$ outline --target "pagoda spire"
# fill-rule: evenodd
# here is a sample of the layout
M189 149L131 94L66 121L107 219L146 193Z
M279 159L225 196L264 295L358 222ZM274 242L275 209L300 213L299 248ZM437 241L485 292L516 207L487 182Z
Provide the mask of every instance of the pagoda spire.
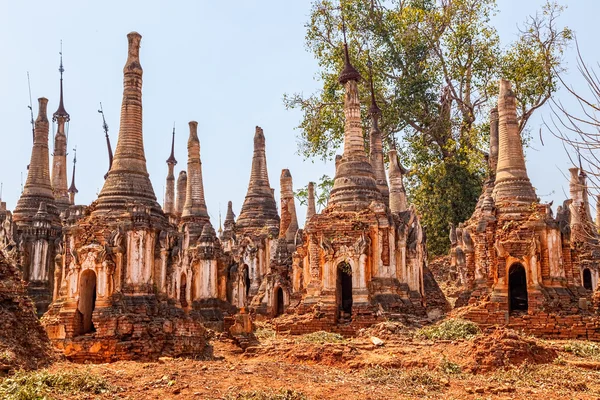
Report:
M166 180L166 192L164 204L164 212L167 214L173 214L175 211L175 186L174 167L177 163L174 154L175 130L175 126L173 126L171 152L170 156L166 161L168 168L168 174Z
M314 182L310 182L308 183L307 194L308 197L307 202L306 223L316 214L315 194L314 189Z
M186 219L200 217L208 219L208 215L204 193L202 171L202 166L200 154L200 143L197 132L198 123L194 120L189 122L190 133L187 146L188 150L187 184L186 195L186 199L181 218Z
M368 64L369 70L369 78L371 97L371 104L369 110L369 114L371 118L370 147L370 160L375 176L377 186L381 192L384 203L389 206L389 189L386 177L382 139L382 135L379 129L379 119L381 115L381 111L378 106L376 101L373 80L372 67L372 63L369 56Z
M142 80L143 70L140 63L139 54L141 35L136 32L132 32L127 35L128 39L128 57L123 70L124 76L124 86L119 135L113 161L102 189L99 195L94 213L99 214L111 212L118 210L126 211L131 203L135 203L149 207L152 215L164 218L162 211L157 201L147 170L143 142L142 119Z
M76 155L76 148L73 149L74 153L72 175L72 177L71 184L68 190L69 196L69 201L71 205L75 205L75 196L78 192L78 190L75 185L75 181L76 163L77 162Z
M509 81L501 79L499 83L498 112L499 116L498 149L498 158L493 195L494 200L499 210L506 208L506 212L519 214L514 205L519 204L525 207L536 201L537 197L528 177L523 153L521 137L518 128L516 108L516 99Z
M57 122L58 128L54 140L54 148L52 164L52 184L55 201L60 210L66 209L70 204L67 186L67 137L65 133L65 124L70 121L70 116L64 107L63 84L63 77L64 69L63 64L62 41L61 41L60 62L59 70L60 74L60 95L59 106L57 110L53 115L53 122Z
M389 191L389 207L392 212L402 212L407 210L407 201L405 188L403 182L403 175L405 171L399 162L396 149L392 149L388 152L389 164L389 168L388 173L390 182Z
M281 205L280 210L281 214L279 234L279 238L285 238L288 243L293 243L297 232L299 228L298 223L294 198L292 176L289 169L283 169L280 178L280 188L281 192L280 197L280 203Z
M342 157L336 164L336 174L328 205L334 207L338 206L347 211L356 211L368 207L372 201L382 201L382 195L377 185L374 172L365 151L358 88L358 83L361 77L357 70L351 65L345 33L345 24L343 24L345 65L337 81L345 87L344 106L345 123L344 130L344 148Z
M268 176L265 146L265 138L263 129L257 126L255 131L254 140L254 149L250 179L246 196L239 216L236 223L236 227L243 230L248 229L259 229L266 228L273 231L278 231L280 219L278 215L275 199L271 189Z
M177 181L177 197L176 201L175 210L176 214L180 217L183 211L183 208L185 204L187 187L187 174L185 170L181 170L179 174Z
M38 99L39 105L39 111L38 116L35 122L34 139L31 156L26 182L14 212L14 218L15 222L32 219L35 216L42 202L46 203L49 214L58 215L58 210L56 209L49 171L49 150L48 146L49 134L49 122L47 116L47 106L48 100L42 97Z

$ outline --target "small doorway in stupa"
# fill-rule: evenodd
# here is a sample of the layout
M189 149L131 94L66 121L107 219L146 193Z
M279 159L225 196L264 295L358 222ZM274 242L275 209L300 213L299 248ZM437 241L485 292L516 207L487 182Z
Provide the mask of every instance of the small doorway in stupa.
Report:
M275 311L275 315L276 317L282 315L284 312L284 306L285 308L284 301L284 295L282 287L278 287L275 292L276 293L275 300L275 308L274 306Z
M585 268L583 271L583 285L585 289L589 290L593 290L592 276L589 268Z
M511 313L518 312L526 312L528 309L528 304L527 281L525 268L520 264L515 264L510 267L509 272L509 310Z
M346 262L343 262L338 265L337 276L337 296L339 316L339 322L347 322L351 321L353 300L352 295L352 270L350 264Z
M243 276L245 287L245 293L247 299L250 293L251 279L250 281L249 269L247 265L244 265L243 270Z
M182 308L186 308L188 307L187 294L187 278L185 274L186 273L183 273L180 278L180 290L179 297L180 303Z
M92 269L88 269L83 271L80 277L79 288L79 293L78 310L81 314L82 319L81 324L80 334L85 334L95 332L95 328L92 319L93 312L95 308L96 296L96 274Z

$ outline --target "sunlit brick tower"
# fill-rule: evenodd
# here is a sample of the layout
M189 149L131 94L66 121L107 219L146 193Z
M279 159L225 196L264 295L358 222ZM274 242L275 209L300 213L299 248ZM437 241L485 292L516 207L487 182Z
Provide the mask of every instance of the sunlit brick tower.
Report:
M254 138L254 148L249 185L241 211L235 223L236 246L234 250L237 275L233 276L239 290L234 294L233 304L240 307L250 304L250 300L258 291L263 278L268 273L270 255L273 246L279 235L279 227L280 221L273 192L270 185L268 176L265 143L265 138L262 128L256 126Z
M591 328L587 306L592 294L584 290L581 274L587 265L598 264L600 256L592 251L586 252L584 246L577 245L572 231L578 232L579 221L586 221L591 226L584 179L579 176L577 167L571 170L571 199L558 208L555 220L549 204L541 204L527 175L517 117L516 98L509 81L499 80L498 109L491 112L490 168L497 167L489 175L495 179L487 184L471 218L452 230L452 252L462 282L467 289L457 302L457 306L470 305L465 317L486 325L504 324L513 325L530 332L551 336L557 333L561 337L600 337L597 328Z
M61 60L59 69L60 75L60 95L59 106L57 110L53 115L53 122L57 122L57 131L54 140L54 147L52 167L52 184L55 202L60 211L64 211L70 204L67 183L67 137L65 133L65 126L70 120L70 116L64 107L63 92L63 75L64 69L62 61L62 51L61 54Z
M48 142L49 138L49 122L47 116L47 98L39 98L39 114L35 122L34 140L27 178L23 191L17 203L13 216L16 227L15 238L19 248L19 263L22 270L24 280L28 282L28 292L35 302L38 314L44 313L52 299L54 268L53 262L55 254L60 248L61 229L59 217L59 210L56 205L50 179Z
M361 76L351 64L347 45L344 40L345 65L338 81L345 87L344 104L345 127L343 154L336 159L336 173L328 204L323 211L310 217L305 225L303 243L294 253L292 274L293 296L300 296L300 302L295 311L308 317L319 310L319 318L309 318L300 323L282 323L276 328L299 333L314 330L327 330L351 333L376 321L378 313L424 313L423 267L425 262L425 250L423 232L413 207L403 212L392 213L384 202L382 194L385 176L378 182L374 169L381 175L383 158L381 142L375 130L371 160L378 165L373 167L366 152L363 135L358 86ZM373 96L372 110L373 124L377 128L377 106Z
M112 164L98 198L88 209L70 216L64 228L66 240L62 273L55 289L57 297L43 320L48 336L57 347L62 348L69 359L77 361L104 362L127 359L155 359L161 355L183 356L204 354L205 346L205 329L197 317L187 315L170 300L168 294L173 273L167 266L172 258L179 258L182 250L175 226L170 224L156 200L147 170L143 144L142 121L142 69L139 57L141 35L134 32L128 34L128 55L124 70L124 84L119 136Z
M198 136L197 129L198 123L190 120L189 125L190 132L187 146L188 150L187 177L186 197L182 212L180 224L184 225L189 232L190 236L190 243L194 243L199 237L202 232L204 225L210 221L205 200L202 172L202 165L200 155L200 142Z
M187 174L185 170L181 170L178 176L177 183L177 195L175 207L176 216L181 217L186 198L187 184Z
M252 301L252 308L258 312L273 316L282 315L290 302L290 297L292 293L291 275L292 271L292 254L301 242L301 236L298 235L299 231L294 198L292 175L288 169L283 169L280 178L280 194L281 214L279 232L279 236L270 255L269 267L266 274L263 278L257 294Z

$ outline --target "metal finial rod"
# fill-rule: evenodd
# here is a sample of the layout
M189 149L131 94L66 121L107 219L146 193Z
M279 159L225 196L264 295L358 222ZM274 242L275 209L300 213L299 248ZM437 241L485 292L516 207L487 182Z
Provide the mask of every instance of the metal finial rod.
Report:
M30 111L30 115L31 117L30 121L32 128L32 136L34 141L35 139L35 128L33 111L32 104L32 98L31 91L30 78L29 71L27 71L27 75L29 92L29 97L30 103L28 107Z
M60 44L60 53L59 51L60 57L60 62L59 71L61 75L61 79L62 79L62 75L64 71L63 62L62 42L62 40L61 39Z
M112 148L110 143L110 139L108 133L108 126L106 122L104 113L103 111L102 104L100 101L100 108L98 111L102 116L103 121L103 125L102 126L105 133L105 136L108 150L109 160L109 167L108 171L112 168L113 159L113 155ZM108 174L108 172L104 175L105 180L107 178Z

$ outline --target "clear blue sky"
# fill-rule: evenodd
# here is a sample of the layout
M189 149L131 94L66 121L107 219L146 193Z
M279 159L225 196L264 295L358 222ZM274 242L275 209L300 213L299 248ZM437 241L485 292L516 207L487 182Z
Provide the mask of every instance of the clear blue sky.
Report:
M290 168L296 189L324 174L333 175L333 163L304 161L297 153L297 125L301 117L299 113L285 110L282 101L283 92L314 92L320 85L314 79L318 64L305 49L304 36L310 8L310 1L259 0L162 2L156 1L65 1L57 2L0 0L0 51L3 61L0 65L0 109L2 153L0 157L0 180L3 184L3 199L12 210L20 194L21 176L25 179L31 148L31 128L29 122L27 74L29 70L35 113L39 96L49 98L49 115L55 111L58 105L60 40L63 39L65 106L70 115L69 149L77 146L78 159L77 170L78 204L90 204L101 189L108 162L98 105L103 104L113 146L117 143L122 87L122 68L126 59L127 33L134 30L142 34L141 62L144 69L143 99L145 152L149 171L158 200L162 203L172 125L176 122L176 172L186 168L188 121L198 120L206 197L213 224L217 226L219 209L225 214L227 201L232 200L237 215L243 201L249 179L254 129L256 125L263 127L267 142L267 158L271 185L278 195L281 168ZM544 108L529 122L536 137L526 155L530 177L543 201L555 200L555 205L564 199L563 187L568 194L566 175L569 162L560 143L546 133L543 148L537 137L543 115L549 116L549 108ZM600 13L600 4L594 0L570 2L560 21L576 31L583 52L590 63L597 63L596 38L600 36L600 27L595 19ZM518 24L540 7L542 0L498 0L501 13L493 18L503 42L507 43L515 38ZM565 56L573 70L565 78L577 87L582 84L575 71L575 58L571 49ZM301 225L306 211L299 206ZM69 181L72 153L69 157Z

